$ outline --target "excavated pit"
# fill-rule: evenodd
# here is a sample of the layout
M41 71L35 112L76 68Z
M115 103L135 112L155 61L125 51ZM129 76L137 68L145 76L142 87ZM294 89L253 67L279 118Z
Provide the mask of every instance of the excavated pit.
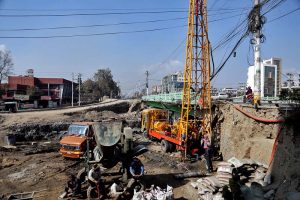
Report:
M275 199L284 199L286 196L300 192L300 126L299 122L300 116L300 109L295 108L287 112L276 107L261 108L257 110L247 105L242 106L242 110L256 117L271 120L285 119L283 123L264 123L247 116L235 108L233 104L227 103L222 103L217 106L215 112L215 118L213 122L215 135L214 140L225 161L233 157L240 159L250 159L269 168L269 172L271 175L272 184L263 188L264 191L274 190L275 194Z
M225 160L226 160L232 157L235 157L239 159L252 159L262 163L268 165L274 142L279 129L279 123L263 123L255 120L247 116L239 111L231 104L219 104L216 112L217 116L217 128L219 136L220 150ZM243 106L242 109L248 113L255 116L260 118L271 119L279 119L281 115L278 108L263 108L256 110L250 106Z

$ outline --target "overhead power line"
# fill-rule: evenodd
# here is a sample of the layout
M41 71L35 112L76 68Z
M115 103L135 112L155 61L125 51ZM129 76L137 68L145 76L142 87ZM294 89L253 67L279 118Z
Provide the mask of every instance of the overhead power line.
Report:
M291 14L295 12L300 10L300 6L299 8L297 8L284 14L269 21L266 22L268 23L278 20Z
M143 21L125 22L116 23L100 24L83 25L73 26L64 26L52 27L34 28L26 28L8 29L0 29L0 31L29 31L44 30L48 30L65 29L69 29L82 28L101 27L111 26L124 25L141 24L146 23L150 23L161 22L179 20L186 19L186 17L177 17L179 18L162 19Z
M184 20L187 18L185 17L179 17L175 18L165 19L160 19L144 21L123 22L117 23L97 24L86 25L68 26L66 26L48 27L30 28L25 28L5 29L0 29L0 32L5 32L24 31L32 31L49 30L68 29L84 28L103 27L111 26L126 25L140 24L149 23L163 22L170 21L180 20ZM221 21L239 16L243 15L241 14L237 14L239 15L234 15L211 20L208 22L214 22Z
M185 10L166 10L164 11L140 11L120 12L111 12L91 13L77 13L57 14L0 14L0 17L9 18L16 18L35 17L61 17L80 16L97 16L116 15L125 15L144 14L155 14L174 13L186 13L189 11ZM228 14L236 12L239 12L239 10L226 10L226 11L218 13L209 14L208 16L212 16L219 15Z
M185 13L188 11L171 10L168 10L164 11L141 11L123 12L111 12L93 13L77 13L59 14L0 14L0 17L60 17L77 16L95 16L114 15L123 15L142 14L153 14L172 13Z
M56 9L19 9L9 8L7 9L0 9L0 11L5 11L24 12L43 12L47 11L50 12L56 12L75 11L130 11L139 10L137 11L146 10L183 10L188 11L188 9L186 8L82 8ZM229 10L239 10L251 8L252 7L240 7L236 8L228 8L212 9L208 9L208 11L212 11Z
M44 36L0 36L0 38L5 39L41 39L60 38L64 38L81 37L98 36L111 35L126 34L135 33L150 32L166 30L177 28L181 28L186 26L188 25L182 25L180 26L175 26L159 28L149 29L140 30L128 31L111 32L101 33L81 34L66 35L62 35Z
M82 37L96 36L109 35L126 34L131 33L148 32L164 30L175 28L183 27L187 25L159 28L149 29L144 30L128 31L112 32L102 33L80 34L64 35L60 35L38 36L0 36L0 38L13 39L40 39L61 38ZM12 29L0 29L0 31L4 32L5 31L28 31L47 30L66 29L83 28L92 27L96 27L118 25L123 25L132 24L143 23L158 22L175 20L186 19L184 18L174 18L172 19L163 19L146 21L126 22L117 23L111 24L96 24L92 25L70 26L52 27L38 28L34 28ZM238 14L240 15L235 15L211 20L208 22L214 22L226 20L234 17L244 15L242 14Z

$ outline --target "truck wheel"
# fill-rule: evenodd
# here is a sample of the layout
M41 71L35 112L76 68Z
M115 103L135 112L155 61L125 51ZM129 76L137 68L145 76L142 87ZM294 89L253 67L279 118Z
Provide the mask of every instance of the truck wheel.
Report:
M170 150L169 146L169 142L168 141L163 139L161 142L161 145L162 151L166 153L169 152L169 148Z
M83 183L87 180L86 179L87 174L85 168L83 168L78 172L76 178L77 176L77 180L78 178L82 184Z
M173 143L169 142L169 152L174 152L176 149L176 145Z

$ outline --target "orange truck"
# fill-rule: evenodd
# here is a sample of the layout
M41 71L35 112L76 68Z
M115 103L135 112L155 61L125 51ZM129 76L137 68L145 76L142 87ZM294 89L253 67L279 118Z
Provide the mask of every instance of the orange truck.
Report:
M188 128L190 132L190 137L187 138L187 144L184 143L185 138L182 138L180 132L182 132L180 125L179 120L175 120L171 118L168 110L152 108L142 110L141 115L141 131L150 138L155 139L160 141L163 152L171 152L176 149L181 151L185 150L186 145L189 149L193 148L194 144L200 144L199 141L198 131L193 121L189 121Z
M59 152L63 157L72 158L82 158L87 149L87 141L88 137L92 138L89 142L89 147L92 148L97 144L95 144L94 135L94 126L92 126L98 122L77 122L73 123L69 126L67 134L61 139L60 144L61 147Z

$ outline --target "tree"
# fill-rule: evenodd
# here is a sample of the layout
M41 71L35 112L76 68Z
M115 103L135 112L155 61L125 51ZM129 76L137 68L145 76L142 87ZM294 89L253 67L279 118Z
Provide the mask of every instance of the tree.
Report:
M120 90L113 78L111 71L108 67L107 69L99 69L94 75L95 88L94 88L97 95L101 98L104 96L116 96L119 94Z
M110 69L108 68L106 69L99 69L94 75L93 79L88 79L82 83L82 91L85 97L86 97L90 100L98 100L100 99L104 96L111 96L115 97L119 95L120 90L117 84L113 79L113 77Z
M4 50L0 50L0 83L1 85L2 81L10 75L13 69L13 63L10 51L5 49Z

